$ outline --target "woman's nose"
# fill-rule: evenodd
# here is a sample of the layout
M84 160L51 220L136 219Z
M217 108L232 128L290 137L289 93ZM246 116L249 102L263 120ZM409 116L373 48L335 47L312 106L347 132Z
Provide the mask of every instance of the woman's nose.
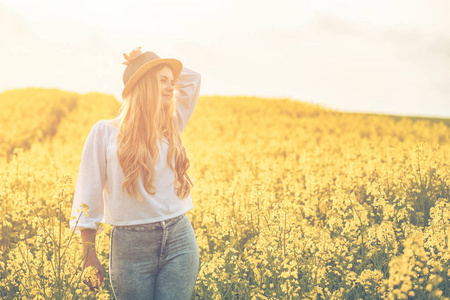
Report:
M166 89L170 91L173 91L174 90L173 86L169 84L169 85L166 86Z

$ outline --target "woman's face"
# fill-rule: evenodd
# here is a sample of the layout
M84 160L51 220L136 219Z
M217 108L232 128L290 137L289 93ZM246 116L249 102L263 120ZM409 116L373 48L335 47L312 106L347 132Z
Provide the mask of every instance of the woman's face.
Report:
M166 105L170 105L171 101L172 101L174 88L173 86L174 82L173 77L173 73L171 68L167 66L164 66L160 71L161 88L162 100L163 104Z

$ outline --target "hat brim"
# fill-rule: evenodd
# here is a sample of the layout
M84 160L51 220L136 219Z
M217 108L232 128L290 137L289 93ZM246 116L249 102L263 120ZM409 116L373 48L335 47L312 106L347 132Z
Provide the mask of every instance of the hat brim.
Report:
M183 67L182 63L178 59L164 58L159 59L155 59L148 62L142 65L130 78L124 88L122 94L122 98L125 98L139 79L148 71L152 68L158 65L166 63L171 66L173 72L174 80L176 80L180 74Z

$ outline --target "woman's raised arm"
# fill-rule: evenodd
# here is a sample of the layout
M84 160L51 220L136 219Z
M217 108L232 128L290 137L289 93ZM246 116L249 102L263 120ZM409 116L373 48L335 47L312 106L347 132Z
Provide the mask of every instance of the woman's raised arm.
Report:
M177 123L180 133L181 133L186 126L194 111L199 95L201 83L201 78L200 74L184 66L179 76L176 80L174 84L174 88L176 91L175 95L176 107L176 119Z

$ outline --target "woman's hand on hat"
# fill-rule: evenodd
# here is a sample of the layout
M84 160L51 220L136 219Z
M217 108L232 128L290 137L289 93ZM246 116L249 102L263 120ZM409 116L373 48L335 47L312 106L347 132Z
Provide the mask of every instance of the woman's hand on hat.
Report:
M138 47L134 49L127 55L126 53L123 53L123 55L126 60L126 61L121 64L125 65L129 65L127 64L132 61L135 58L141 54L142 54L141 50L141 47Z

